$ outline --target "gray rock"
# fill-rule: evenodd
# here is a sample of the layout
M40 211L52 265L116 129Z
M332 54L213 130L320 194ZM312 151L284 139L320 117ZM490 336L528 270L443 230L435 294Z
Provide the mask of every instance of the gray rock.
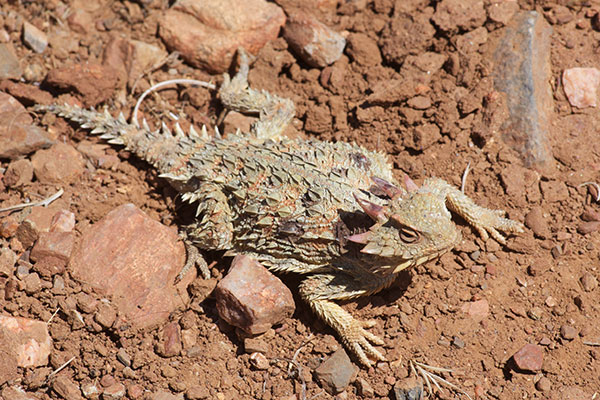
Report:
M27 22L24 22L23 29L23 39L24 43L28 45L31 49L38 53L42 53L46 48L48 44L48 39L46 34L33 25Z
M518 13L505 28L505 34L492 46L495 65L493 73L495 89L506 94L509 117L501 127L502 138L520 153L526 166L535 166L543 169L552 167L552 158L547 140L550 123L554 109L552 93L549 82L551 81L550 54L550 42L552 29L540 14L534 11L523 11Z
M315 376L322 386L329 394L334 395L340 393L346 389L346 387L354 381L358 372L358 368L352 362L343 348L339 348L333 355L323 362L315 371Z

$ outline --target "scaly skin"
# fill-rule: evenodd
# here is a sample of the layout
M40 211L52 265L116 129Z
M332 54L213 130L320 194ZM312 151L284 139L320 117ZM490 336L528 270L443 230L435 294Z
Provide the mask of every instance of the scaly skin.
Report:
M113 143L123 145L150 163L181 193L184 200L198 203L197 219L185 228L188 240L201 249L227 250L227 254L248 254L271 270L308 274L300 286L300 294L317 314L338 332L341 339L363 365L370 366L372 358L384 361L383 355L372 345L382 345L383 340L367 331L374 323L358 321L333 301L374 294L391 285L399 271L435 258L454 247L461 239L460 233L451 218L450 210L460 215L486 239L488 234L503 243L505 238L497 231L511 233L523 231L522 224L502 217L503 212L480 207L461 192L440 179L427 179L419 189L410 181L404 190L394 182L391 166L384 155L353 144L283 139L280 134L294 115L294 105L288 100L249 88L247 83L248 63L242 51L240 72L231 80L226 74L219 93L224 105L237 111L260 113L260 119L247 134L230 134L223 138L210 138L205 132L185 134L177 127L175 137L167 129L152 132L146 125L128 124L122 116L116 119L109 115L67 105L39 106L38 110L47 110L78 122Z

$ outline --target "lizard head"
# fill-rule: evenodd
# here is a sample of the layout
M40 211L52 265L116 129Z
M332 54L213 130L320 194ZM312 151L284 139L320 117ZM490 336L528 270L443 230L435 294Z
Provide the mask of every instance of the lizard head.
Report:
M418 265L437 257L454 247L461 239L460 231L456 227L446 206L446 196L434 188L424 187L418 187L406 176L405 181L406 190L395 186L388 182L378 178L373 178L375 185L389 197L388 203L382 206L363 199L355 194L355 199L362 209L375 223L368 231L346 237L348 241L365 245L359 252L373 259L368 260L373 267L395 273L409 267Z

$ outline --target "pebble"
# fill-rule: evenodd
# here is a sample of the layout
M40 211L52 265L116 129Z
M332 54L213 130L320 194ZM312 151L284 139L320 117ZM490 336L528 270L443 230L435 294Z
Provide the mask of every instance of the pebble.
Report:
M86 382L81 385L81 391L85 398L92 399L94 399L99 397L100 393L98 386L93 382Z
M156 344L156 352L160 355L167 358L176 356L180 354L182 350L181 328L177 322L170 322L163 328L161 341Z
M524 221L526 226L532 230L535 235L543 239L548 239L551 235L550 229L544 216L542 208L538 206L535 206L529 211L525 217Z
M267 353L269 348L267 342L259 338L248 337L244 339L244 351L249 354L257 352L263 353Z
M33 120L24 106L13 97L0 91L0 158L16 159L39 149L49 147L53 142L44 130L32 124Z
M79 387L69 378L63 374L59 374L52 380L51 385L52 389L61 396L65 399L74 400L78 400L82 399L81 393Z
M3 181L6 186L12 188L20 187L26 184L30 183L33 177L33 167L30 161L26 159L20 159L11 162L8 166L4 175Z
M40 30L36 27L28 22L24 22L23 27L23 39L24 43L37 53L43 53L46 48L48 44L48 39L45 33Z
M131 358L125 349L121 348L122 349L119 349L116 356L119 361L125 366L127 367L131 367Z
M116 382L116 383L103 389L102 400L118 400L124 397L126 392L125 386L121 382Z
M28 294L34 294L42 290L42 283L40 278L38 274L34 272L28 274L23 278L24 288L25 292Z
M373 388L369 382L366 379L362 378L358 378L356 381L357 390L359 395L363 398L369 398L374 397L375 394Z
M218 284L215 290L216 305L220 317L231 325L238 327L251 334L257 334L265 332L273 325L292 315L295 309L293 298L290 290L282 281L250 257L241 255L235 257L228 273Z
M595 290L598 286L598 281L596 277L592 274L589 272L585 272L580 279L581 284L583 288L586 292L591 292Z
M483 25L487 17L484 7L484 2L480 0L443 0L436 5L436 10L431 20L442 30L448 32L456 32L460 30L468 31Z
M250 355L250 362L256 369L260 370L264 370L268 369L269 365L269 362L265 355L259 352L255 352Z
M49 229L49 232L72 232L75 226L75 214L70 211L66 210L59 210L52 218Z
M358 368L351 361L346 352L343 348L339 348L314 371L316 378L326 392L332 395L338 394L345 390L354 380L358 373Z
M250 54L255 54L268 42L277 38L280 29L285 23L285 14L279 6L264 0L233 0L225 2L221 0L180 0L173 5L163 16L159 21L159 35L171 51L178 51L185 60L194 66L204 69L212 73L221 73L226 71L230 66L237 49L242 46Z
M487 300L483 299L472 302L463 304L461 310L470 316L474 321L479 322L486 318L489 314L489 304Z
M597 89L600 84L600 70L593 68L573 68L564 70L562 77L563 88L570 104L578 108L597 107Z
M184 264L185 250L175 231L150 218L130 203L117 208L83 232L78 244L74 248L69 265L70 272L74 279L90 283L93 288L111 297L120 316L135 328L142 328L163 324L177 307L187 304L187 291L184 289L196 275L191 270L176 287L172 283ZM183 288L180 293L176 288Z
M548 392L551 390L552 386L551 382L548 378L543 376L538 381L535 385L537 390L541 392Z
M462 339L458 336L454 336L452 342L453 345L457 348L461 349L465 347L466 345L466 344L463 339Z
M46 184L51 183L58 183L69 184L74 183L80 178L84 171L85 163L81 155L75 148L68 144L60 142L55 144L47 150L39 150L32 156L31 161L36 178L42 183Z
M8 248L2 247L4 248L0 248L0 276L4 276L9 277L13 275L15 269L15 265L17 261L17 257L16 253L12 250Z
M40 232L37 240L31 251L30 256L31 260L36 261L40 260L46 257L53 257L62 260L66 266L66 264L70 257L74 246L75 236L73 232Z
M552 29L541 15L534 11L518 11L504 30L504 34L493 50L494 66L493 74L495 90L506 94L509 117L504 126L503 131L512 147L520 153L527 168L534 165L543 169L552 167L553 161L547 139L554 110L552 92L549 83L552 78L550 63L550 42Z
M404 400L423 399L425 394L424 394L422 382L413 377L410 377L399 381L394 385L393 390L396 400Z
M7 386L2 389L0 394L0 398L7 400L38 400L38 398L30 393L26 392L19 386Z
M542 366L543 360L543 351L541 347L537 345L533 344L527 344L512 356L518 369L527 372L536 372L540 370Z
M117 313L115 309L112 305L105 302L101 302L98 307L96 312L94 316L95 321L99 324L104 328L109 330L113 326L115 322L117 317Z
M17 80L22 77L23 72L19 60L15 54L13 47L7 43L0 43L0 79L12 79Z
M8 362L14 362L14 366L18 366L23 368L44 366L48 364L48 359L49 355L52 350L52 340L48 332L48 325L44 322L25 318L0 315L0 347L0 351L3 355L4 364Z
M342 35L334 31L319 21L312 15L298 11L290 11L283 32L283 36L288 43L291 49L299 58L310 66L322 68L332 64L340 58L346 45L346 40Z
M354 61L361 65L370 66L378 65L381 63L382 59L380 51L376 41L363 33L352 33L347 40L347 53Z
M579 333L577 329L570 325L564 325L560 326L560 334L563 339L567 340L571 340L575 339L578 335Z
M519 11L519 6L517 1L492 1L487 8L488 16L491 21L504 25L508 24L516 12Z

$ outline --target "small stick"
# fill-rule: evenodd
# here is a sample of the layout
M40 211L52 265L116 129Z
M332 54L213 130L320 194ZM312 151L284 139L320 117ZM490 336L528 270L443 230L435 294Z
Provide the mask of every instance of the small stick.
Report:
M10 211L23 209L29 207L38 206L42 206L46 207L55 200L59 198L65 191L61 188L58 192L44 200L37 202L22 203L4 208L0 209L0 212Z
M138 111L141 104L145 97L154 91L168 85L175 84L187 84L191 85L200 86L211 89L216 89L215 85L211 83L203 81L191 79L174 79L157 83L145 91L143 93L139 98L135 106L132 117L132 123L138 125Z
M68 366L76 357L74 356L66 362L57 369L51 373L50 373L46 379L46 381L50 380L53 376L60 372L60 371Z
M57 308L55 312L52 315L47 322L47 324L51 324L50 323L58 312L59 312L60 308Z
M464 191L466 184L467 177L470 170L470 162L469 162L466 167L461 180L461 192L465 193L464 192Z

